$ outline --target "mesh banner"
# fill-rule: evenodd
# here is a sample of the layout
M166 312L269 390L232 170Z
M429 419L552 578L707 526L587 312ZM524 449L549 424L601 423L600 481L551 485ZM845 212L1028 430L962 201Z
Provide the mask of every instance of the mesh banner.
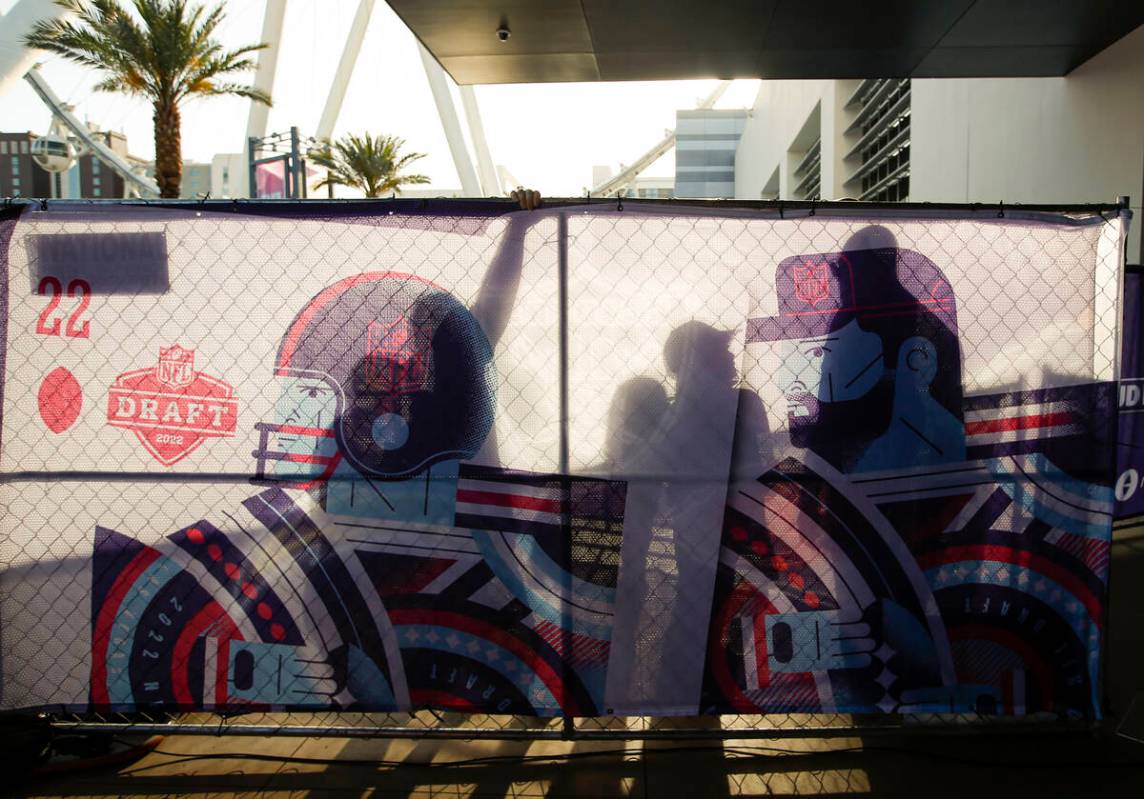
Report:
M1141 489L1141 476L1144 472L1144 426L1140 422L1140 415L1144 408L1144 358L1144 327L1141 316L1141 294L1144 289L1140 267L1135 267L1124 276L1123 307L1122 358L1120 369L1119 405L1120 411L1118 440L1120 456L1119 474L1115 488L1117 528L1140 527L1144 522L1144 493Z
M66 711L449 710L541 716L779 713L955 713L1096 718L1116 463L1118 317L1126 215L828 207L807 211L650 204L556 204L528 214L494 202L397 202L376 204L57 205L0 218L4 340L0 515L0 709Z

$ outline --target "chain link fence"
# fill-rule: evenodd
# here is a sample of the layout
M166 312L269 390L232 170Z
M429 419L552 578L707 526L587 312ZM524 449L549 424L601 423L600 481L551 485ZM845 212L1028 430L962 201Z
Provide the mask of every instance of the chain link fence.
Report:
M0 594L3 710L41 714L60 730L539 739L816 737L908 729L957 731L1022 724L1088 725L1097 719L1111 521L1123 223L1119 207L1009 208L844 204L550 203L528 214L496 202L206 203L44 203L0 218L7 282Z

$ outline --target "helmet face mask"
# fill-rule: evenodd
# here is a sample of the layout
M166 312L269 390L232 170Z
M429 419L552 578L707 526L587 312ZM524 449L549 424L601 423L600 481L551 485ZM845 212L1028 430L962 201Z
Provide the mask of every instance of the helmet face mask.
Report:
M495 387L490 345L475 318L456 298L429 282L399 273L367 273L342 280L320 293L296 316L281 343L275 369L281 385L273 422L256 424L260 434L256 480L296 483L304 488L330 479L340 464L369 479L402 480L415 476L439 461L473 458L491 430Z
M253 454L257 460L256 481L283 482L303 486L330 478L340 458L334 428L342 406L340 389L323 377L301 375L287 376L276 378L281 390L275 408L275 421L255 424L260 433L260 447Z

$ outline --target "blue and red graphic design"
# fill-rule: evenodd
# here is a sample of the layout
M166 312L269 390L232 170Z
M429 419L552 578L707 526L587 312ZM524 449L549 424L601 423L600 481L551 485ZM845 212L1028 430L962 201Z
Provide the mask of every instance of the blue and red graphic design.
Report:
M241 543L204 519L172 534L159 545L149 547L112 530L97 529L93 570L92 705L113 710L146 707L177 709L328 706L391 709L395 707L386 650L377 623L350 574L312 520L282 492L274 488L244 502L249 514ZM289 570L297 574L300 581L284 581L278 576ZM272 564L278 582L255 564Z
M227 707L348 707L376 710L434 707L536 715L600 713L603 701L625 500L624 483L518 472L471 464L491 430L493 397L491 347L471 313L447 293L424 280L396 273L368 273L341 281L319 294L297 316L281 341L274 372L283 383L275 421L258 424L257 479L308 490L289 493L277 485L244 501L241 513L219 528L203 520L170 536L162 546L147 547L109 530L97 537L96 583L113 583L118 589L98 592L93 611L93 702L102 706ZM159 563L172 595L155 598L150 562ZM147 629L119 621L124 594L134 598L128 618L147 618ZM190 614L178 617L153 601L167 601ZM179 377L178 361L171 355L165 378ZM264 578L255 563L276 574Z
M881 228L856 233L842 253L788 258L779 267L780 316L751 322L749 341L790 340L785 386L790 406L790 439L799 454L731 494L726 515L710 637L704 707L709 712L784 711L1048 713L1085 718L1099 717L1098 675L1112 518L1114 386L1102 382L963 398L953 292L936 266L916 253L899 249Z
M747 342L785 341L783 365L777 378L787 396L791 443L811 450L845 473L957 462L965 458L965 430L962 417L961 363L954 292L942 271L924 255L900 247L886 228L871 226L854 233L841 252L787 257L776 267L779 316L749 320Z

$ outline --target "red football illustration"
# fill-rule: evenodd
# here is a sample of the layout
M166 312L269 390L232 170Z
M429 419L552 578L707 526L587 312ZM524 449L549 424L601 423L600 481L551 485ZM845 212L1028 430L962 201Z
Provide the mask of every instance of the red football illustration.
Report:
M39 388L38 397L39 412L44 423L53 433L62 433L73 425L78 418L82 407L83 398L81 386L73 374L65 367L58 367L46 375Z

